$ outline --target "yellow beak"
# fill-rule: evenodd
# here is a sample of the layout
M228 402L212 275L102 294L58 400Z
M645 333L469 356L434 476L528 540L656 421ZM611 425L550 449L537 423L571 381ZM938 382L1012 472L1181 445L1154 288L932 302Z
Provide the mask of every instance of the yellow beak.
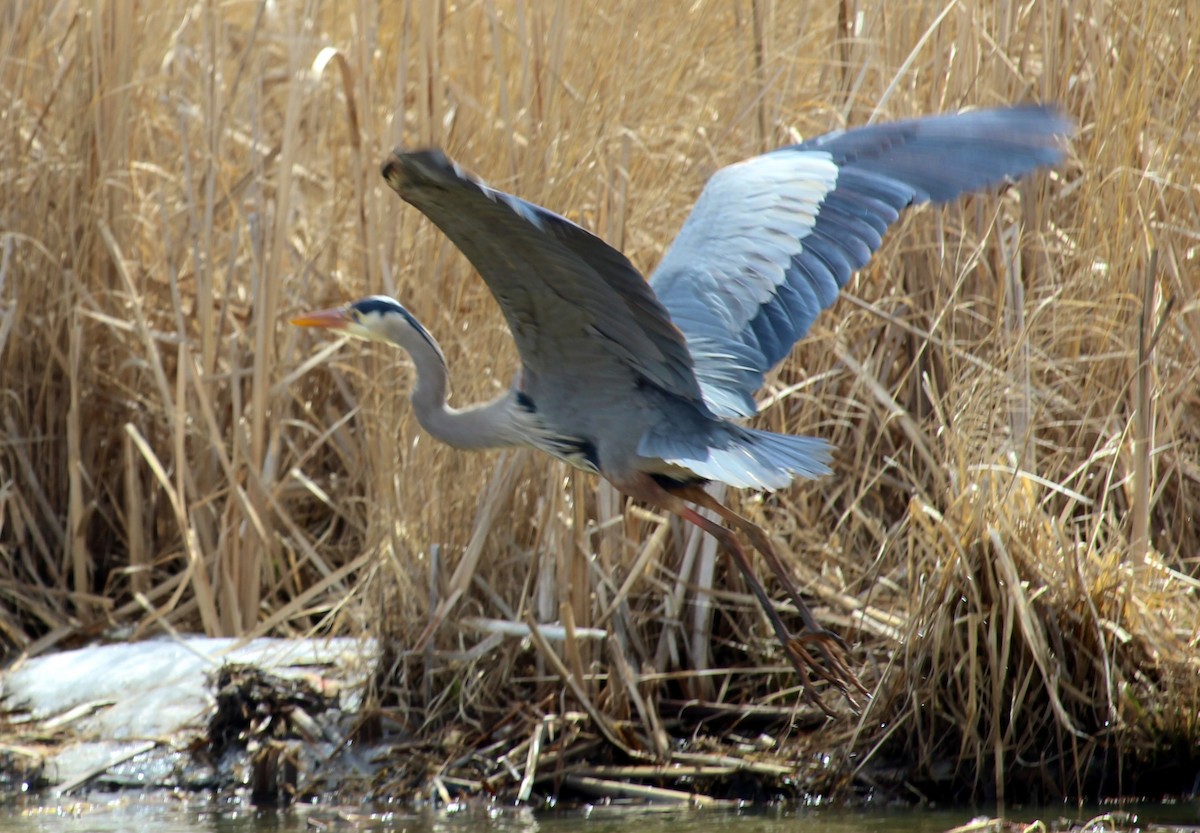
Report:
M316 327L334 329L345 329L351 321L344 307L339 307L313 312L290 319L292 325L307 327Z

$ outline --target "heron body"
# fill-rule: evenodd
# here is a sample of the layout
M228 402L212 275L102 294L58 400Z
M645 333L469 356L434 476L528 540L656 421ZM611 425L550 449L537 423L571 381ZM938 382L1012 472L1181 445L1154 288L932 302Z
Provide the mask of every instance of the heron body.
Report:
M1052 108L1030 105L901 121L836 132L726 167L711 177L674 242L647 282L623 254L574 223L542 207L488 187L436 150L394 151L381 170L390 187L434 222L472 262L498 301L520 353L521 369L512 388L492 402L457 410L446 405L447 363L434 338L394 299L377 296L295 319L296 324L337 328L357 337L394 342L411 353L418 377L411 398L418 421L433 436L459 448L532 446L586 471L598 473L627 494L669 510L711 532L734 555L786 647L797 644L778 617L732 532L691 509L689 501L711 509L750 538L794 598L810 630L819 631L762 531L711 498L697 484L714 481L741 488L781 489L797 477L814 478L830 473L831 449L826 440L760 431L740 422L756 413L755 397L768 371L782 360L855 272L865 265L903 209L926 201L943 202L1061 161L1071 124Z

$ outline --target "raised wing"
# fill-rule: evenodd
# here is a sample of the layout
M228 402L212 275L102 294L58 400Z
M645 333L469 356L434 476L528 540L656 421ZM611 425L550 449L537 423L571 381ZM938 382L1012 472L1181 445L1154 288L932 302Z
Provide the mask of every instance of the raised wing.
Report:
M728 418L755 414L754 393L762 386L763 374L782 359L855 272L867 263L886 230L906 206L928 201L942 202L1062 160L1062 141L1073 126L1054 109L1033 105L907 120L832 133L726 167L711 177L679 234L650 279L651 286L687 339L705 402L714 413Z
M605 378L604 368L620 363L660 388L704 407L686 341L644 279L625 256L576 224L543 208L490 188L465 173L439 150L408 152L397 149L383 165L382 172L389 185L404 199L430 218L471 261L499 302L526 368L545 379L561 378L578 366L596 379Z

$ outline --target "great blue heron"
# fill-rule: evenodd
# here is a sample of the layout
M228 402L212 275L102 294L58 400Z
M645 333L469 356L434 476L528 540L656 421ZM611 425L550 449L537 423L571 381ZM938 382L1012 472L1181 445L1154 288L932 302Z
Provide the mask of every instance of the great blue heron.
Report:
M1071 123L1052 108L1028 105L886 123L836 132L725 167L710 178L682 229L647 283L626 257L583 228L551 211L485 186L436 150L394 151L381 170L391 188L433 221L468 257L499 302L517 346L522 366L511 389L491 402L462 409L447 407L447 364L438 343L412 314L392 298L377 296L292 319L295 325L333 328L359 338L391 342L408 351L417 371L411 401L418 421L430 435L460 449L530 446L606 479L626 495L674 514L713 535L742 572L811 696L810 671L842 687L855 680L827 631L816 622L764 531L704 491L706 482L769 490L830 473L831 447L825 440L766 432L734 421L753 416L764 375L780 361L857 270L864 266L904 207L928 201L943 202L1060 161ZM805 638L796 638L780 618L733 530L742 531L767 562L805 622ZM688 503L711 510L734 529L710 520ZM805 644L815 644L827 666L816 663Z

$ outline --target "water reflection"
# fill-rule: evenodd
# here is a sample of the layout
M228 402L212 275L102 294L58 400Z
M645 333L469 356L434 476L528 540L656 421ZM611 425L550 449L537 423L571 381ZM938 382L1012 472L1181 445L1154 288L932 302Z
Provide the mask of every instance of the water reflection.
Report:
M167 797L106 797L41 805L0 806L0 833L210 833L318 833L322 831L378 831L382 833L566 833L579 830L588 833L856 833L940 833L963 824L977 814L967 810L896 810L848 811L824 809L729 812L596 808L590 812L534 815L531 811L476 806L452 813L427 813L372 811L361 808L302 807L283 812L251 811L217 803ZM1137 808L1144 822L1194 825L1198 818L1195 804ZM1090 819L1097 810L1059 808L1010 812L1009 819Z

